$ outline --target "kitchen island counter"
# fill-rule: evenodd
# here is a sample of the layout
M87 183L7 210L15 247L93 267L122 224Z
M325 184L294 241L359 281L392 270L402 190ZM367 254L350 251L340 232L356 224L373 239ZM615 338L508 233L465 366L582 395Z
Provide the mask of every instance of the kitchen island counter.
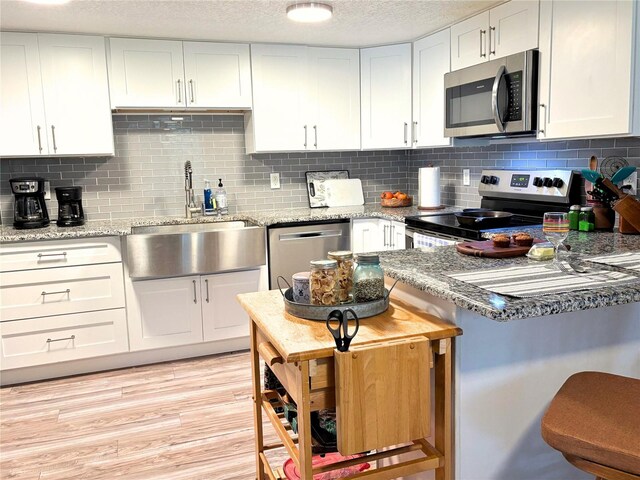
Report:
M198 216L191 219L175 216L126 219L120 220L89 220L81 227L57 227L54 220L49 227L35 229L19 230L10 225L2 225L0 231L0 243L8 242L65 239L107 236L120 236L131 235L133 227L155 225L166 225L208 223L224 221L248 221L260 226L269 226L279 224L333 220L346 220L356 218L379 218L402 222L408 216L447 213L461 210L456 207L447 207L441 210L423 211L416 207L396 208L384 208L377 204L369 204L361 206L325 208L304 208L263 211L245 212L221 216Z
M496 321L505 321L640 302L640 282L625 286L608 287L527 298L515 298L502 296L447 276L456 272L466 272L539 263L524 257L501 259L475 257L457 253L455 246L379 252L380 260L387 276L414 288ZM572 247L572 252L589 256L640 251L640 236L626 235L608 232L571 232L567 240ZM528 229L535 237L543 238L541 229Z

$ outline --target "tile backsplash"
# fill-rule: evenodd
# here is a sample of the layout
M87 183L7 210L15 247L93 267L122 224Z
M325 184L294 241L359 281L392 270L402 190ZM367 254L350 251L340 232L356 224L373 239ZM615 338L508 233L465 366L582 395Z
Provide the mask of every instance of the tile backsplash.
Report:
M52 200L48 203L50 218L57 219L57 204L53 187L79 185L83 187L83 203L88 219L102 220L173 215L184 215L184 162L192 161L194 187L198 202L201 202L205 178L211 180L213 188L221 177L228 194L231 213L253 210L266 210L308 206L305 171L348 169L352 178L362 179L366 202L375 202L380 192L385 189L408 190L408 158L404 151L332 152L286 153L246 155L245 150L243 117L236 115L114 115L115 157L1 159L0 165L0 202L2 223L12 224L13 218L13 200L8 181L10 177L38 175L51 180ZM281 189L271 190L269 177L272 172L280 173Z
M352 178L362 179L366 203L377 202L379 193L384 190L406 190L417 196L417 169L432 163L441 167L443 202L449 205L474 206L479 204L477 190L481 169L486 168L585 168L592 154L600 159L614 155L623 156L633 165L640 167L640 138L578 140L555 142L502 143L491 145L416 150L288 153L246 155L243 118L236 115L113 115L115 157L1 159L0 164L0 214L3 223L11 224L13 220L13 199L8 182L9 178L19 176L41 176L50 180L52 187L78 185L83 187L83 201L88 219L104 220L184 214L184 161L191 160L194 174L194 189L200 202L205 177L215 186L221 177L228 193L231 212L299 207L308 207L304 172L311 170L348 169ZM280 173L282 189L270 190L269 175L272 171ZM51 219L57 218L57 203L54 192L48 205ZM471 169L471 186L462 186L462 168Z

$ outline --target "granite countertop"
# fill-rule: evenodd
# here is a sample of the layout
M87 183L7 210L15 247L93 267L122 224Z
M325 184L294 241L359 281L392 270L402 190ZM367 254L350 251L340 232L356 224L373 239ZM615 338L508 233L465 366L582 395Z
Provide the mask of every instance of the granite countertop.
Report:
M448 207L442 210L432 211L420 211L417 207L395 208L383 208L378 204L368 204L363 206L349 207L317 208L303 208L284 210L245 212L223 216L219 218L215 216L198 216L191 219L176 216L168 217L154 217L107 221L87 221L83 227L57 227L54 220L49 227L29 230L18 230L10 226L1 225L0 234L0 242L48 240L106 236L122 236L131 234L132 227L154 225L161 225L184 224L242 220L251 222L261 226L298 222L304 222L358 218L380 218L402 222L406 216L444 213L461 210L460 208Z
M640 283L630 286L571 292L523 299L501 296L446 276L446 274L462 271L470 271L527 264L534 261L524 257L504 259L481 258L464 255L457 252L455 246L380 252L381 263L387 276L443 299L450 301L460 307L470 310L497 321L506 321L630 303L640 302ZM620 253L631 251L640 251L640 236L606 232L571 232L567 240L572 252L581 255L594 255ZM544 238L541 229L529 228L528 231L538 238Z

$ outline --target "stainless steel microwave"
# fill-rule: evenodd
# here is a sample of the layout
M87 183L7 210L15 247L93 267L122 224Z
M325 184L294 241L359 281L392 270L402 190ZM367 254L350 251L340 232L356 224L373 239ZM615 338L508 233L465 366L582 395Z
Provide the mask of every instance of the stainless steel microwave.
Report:
M535 133L537 126L538 54L537 49L523 52L469 67L446 74L444 78L445 86L445 137L497 136L530 135Z

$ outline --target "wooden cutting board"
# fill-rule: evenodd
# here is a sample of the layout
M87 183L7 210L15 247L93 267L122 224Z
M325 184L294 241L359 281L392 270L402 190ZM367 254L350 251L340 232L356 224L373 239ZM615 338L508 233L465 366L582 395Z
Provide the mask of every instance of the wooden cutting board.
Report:
M489 241L480 241L459 243L456 246L457 251L463 254L480 257L497 258L509 258L523 256L527 254L531 247L527 246L517 246L513 243L508 247L501 248L499 247L494 247L492 241L488 240ZM544 240L534 239L534 243L542 243Z

